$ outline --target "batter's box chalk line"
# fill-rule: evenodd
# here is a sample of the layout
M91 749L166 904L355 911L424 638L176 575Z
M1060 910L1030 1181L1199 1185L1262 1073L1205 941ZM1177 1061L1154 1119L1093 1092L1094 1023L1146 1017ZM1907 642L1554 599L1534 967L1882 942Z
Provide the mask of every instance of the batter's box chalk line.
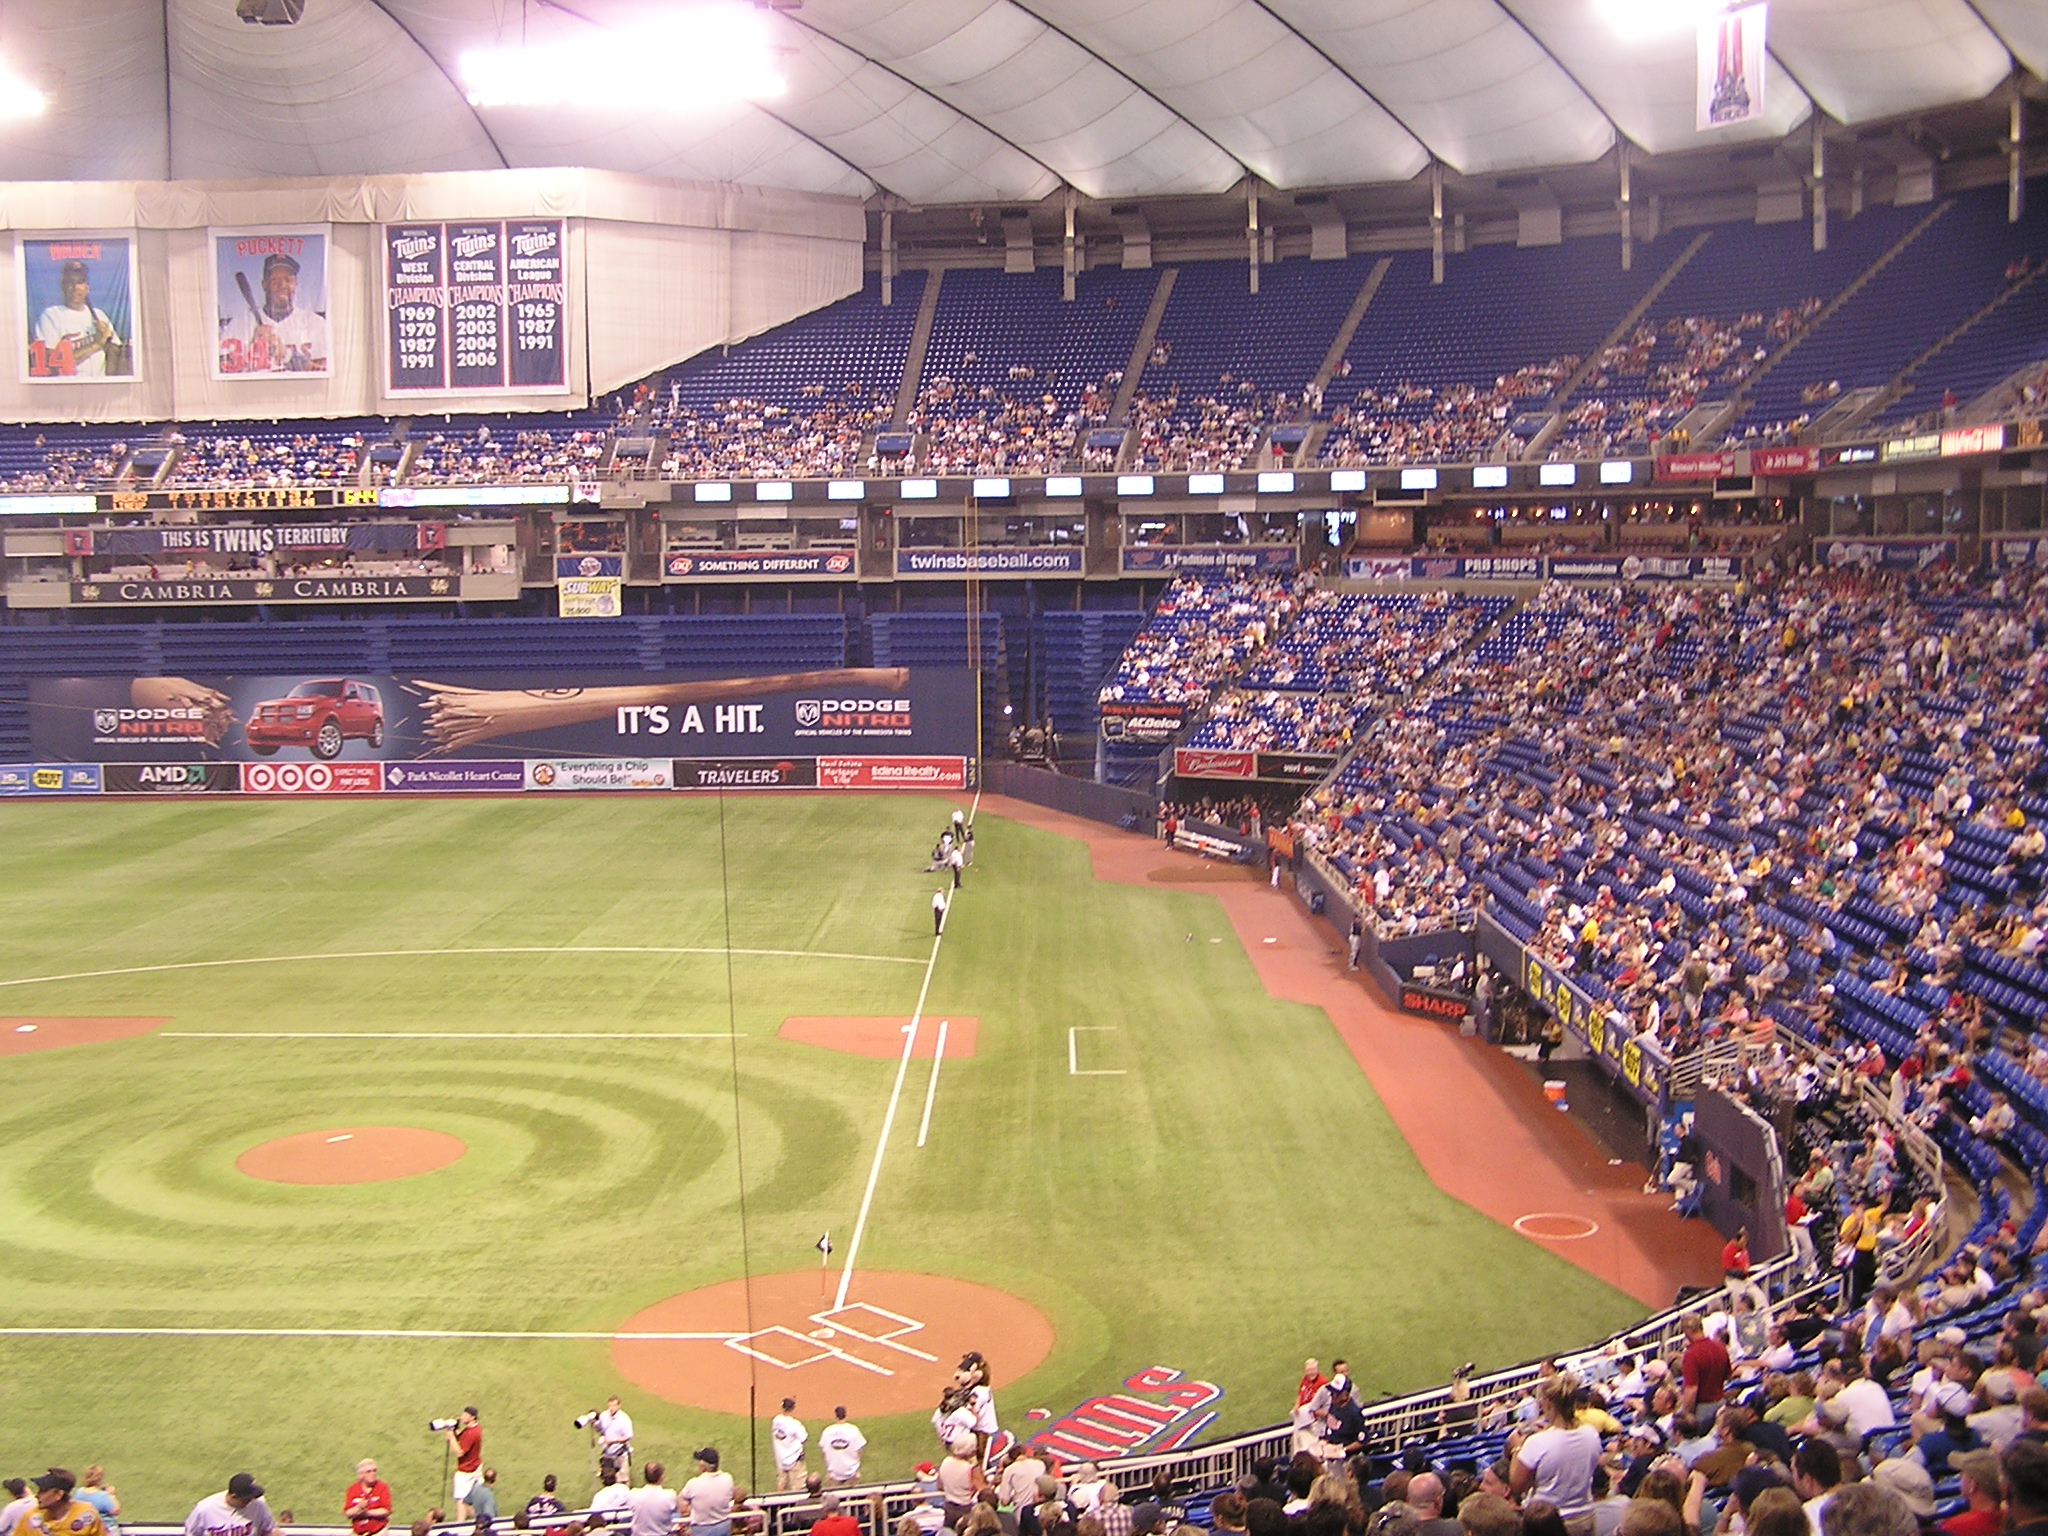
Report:
M729 1348L765 1363L790 1371L828 1360L838 1360L882 1376L893 1376L896 1372L854 1351L826 1341L842 1334L860 1344L892 1350L928 1363L936 1363L937 1357L900 1341L903 1336L924 1330L923 1322L864 1301L855 1303L811 1314L805 1320L818 1326L809 1335L779 1324L750 1333L730 1336L723 1341ZM774 1345L783 1341L795 1345L788 1359Z

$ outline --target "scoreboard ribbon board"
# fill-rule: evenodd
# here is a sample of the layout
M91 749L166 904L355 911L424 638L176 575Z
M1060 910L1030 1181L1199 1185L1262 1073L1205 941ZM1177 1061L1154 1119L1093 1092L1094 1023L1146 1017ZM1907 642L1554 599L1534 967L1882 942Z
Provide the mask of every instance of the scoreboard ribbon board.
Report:
M563 220L522 219L398 224L384 226L387 379L388 393L562 392L567 390L565 225Z

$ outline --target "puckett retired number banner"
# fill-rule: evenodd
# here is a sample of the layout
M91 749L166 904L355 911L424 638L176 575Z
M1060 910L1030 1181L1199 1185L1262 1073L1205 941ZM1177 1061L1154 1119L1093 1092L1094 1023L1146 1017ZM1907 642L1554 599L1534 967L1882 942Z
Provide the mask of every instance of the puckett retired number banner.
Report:
M388 385L391 394L431 392L557 392L567 390L565 226L562 220L517 220L395 224L384 227Z

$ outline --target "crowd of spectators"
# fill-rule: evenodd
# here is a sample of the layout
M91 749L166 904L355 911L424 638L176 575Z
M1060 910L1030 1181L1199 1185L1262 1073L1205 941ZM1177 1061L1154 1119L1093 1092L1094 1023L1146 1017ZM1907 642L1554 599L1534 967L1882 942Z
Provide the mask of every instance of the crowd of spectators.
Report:
M168 483L193 486L250 485L272 487L311 484L356 483L366 447L361 433L327 434L316 430L300 432L211 433L196 431L169 435L176 452Z
M1177 578L1162 595L1143 628L1133 637L1099 695L1103 701L1134 701L1198 706L1206 702L1218 683L1287 623L1307 585L1304 579L1275 577L1189 577Z
M1656 324L1641 324L1628 337L1601 352L1565 416L1551 451L1554 457L1595 457L1651 445L1670 432L1700 400L1730 396L1768 357L1818 314L1822 301L1811 298L1768 315L1754 310L1730 320L1704 316L1677 316Z
M408 479L451 484L505 484L550 483L597 478L611 434L597 426L509 429L480 424L475 430L414 433L417 451L407 471Z
M1495 916L1612 1013L1611 1021L1673 1053L1774 1020L1835 1040L1845 1005L1884 1012L1865 992L1936 1021L1966 1018L1985 1004L1962 984L1969 954L2040 949L2043 820L2040 712L2048 697L2048 583L1833 572L1720 592L1550 588L1397 713L1374 724L1347 772L1305 806L1306 839L1352 880L1383 933L1443 925L1485 893Z
M1405 382L1381 392L1362 390L1349 405L1332 410L1319 461L1327 465L1456 462L1487 458L1510 431L1518 412L1549 399L1577 369L1581 358L1568 354L1497 376L1490 385L1469 383L1434 386Z

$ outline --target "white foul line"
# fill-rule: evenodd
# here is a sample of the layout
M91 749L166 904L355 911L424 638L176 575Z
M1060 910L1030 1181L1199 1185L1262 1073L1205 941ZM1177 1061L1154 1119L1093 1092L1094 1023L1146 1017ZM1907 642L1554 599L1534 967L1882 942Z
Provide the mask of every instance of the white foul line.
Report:
M949 1021L942 1019L939 1026L936 1048L916 1144L920 1148L925 1146L934 1105L940 1070L945 1054Z
M1068 1029L1068 1054L1070 1075L1084 1076L1093 1075L1126 1075L1126 1069L1093 1069L1083 1070L1078 1067L1076 1037L1079 1032L1114 1032L1117 1026L1073 1026Z
M383 1031L344 1032L338 1031L261 1032L249 1031L185 1032L161 1031L159 1037L168 1039L301 1040L333 1039L340 1040L634 1040L725 1040L733 1037L727 1033L625 1032L417 1032Z
M514 1341L725 1341L745 1335L730 1332L471 1331L465 1330L372 1329L147 1327L43 1327L13 1326L0 1328L0 1336L23 1337L162 1337L185 1338L347 1338Z
M844 1308L855 1269L855 1262L870 1210L908 1067L914 1048L922 1013L943 938L943 916L927 961L916 1005L908 1028L873 1160L848 1248L834 1303L834 1311ZM977 787L969 817L970 825L977 812L982 791ZM949 918L951 901L949 897L945 915ZM938 1061L935 1057L934 1084L936 1080ZM929 1103L926 1112L928 1125Z
M499 946L385 950L278 955L156 964L5 979L0 979L0 987L6 987L198 969L343 960L523 955L592 955L723 956L729 952L722 948L647 946ZM914 957L795 950L735 948L732 955L785 959L810 959L917 965Z
M904 1035L903 1047L874 1156L848 1247L846 1259L837 1291L833 1311L844 1307L854 1272L855 1261L871 1207L908 1067L914 1048L922 1012L943 938L943 916L935 936L911 1022ZM950 898L945 915L950 916Z

